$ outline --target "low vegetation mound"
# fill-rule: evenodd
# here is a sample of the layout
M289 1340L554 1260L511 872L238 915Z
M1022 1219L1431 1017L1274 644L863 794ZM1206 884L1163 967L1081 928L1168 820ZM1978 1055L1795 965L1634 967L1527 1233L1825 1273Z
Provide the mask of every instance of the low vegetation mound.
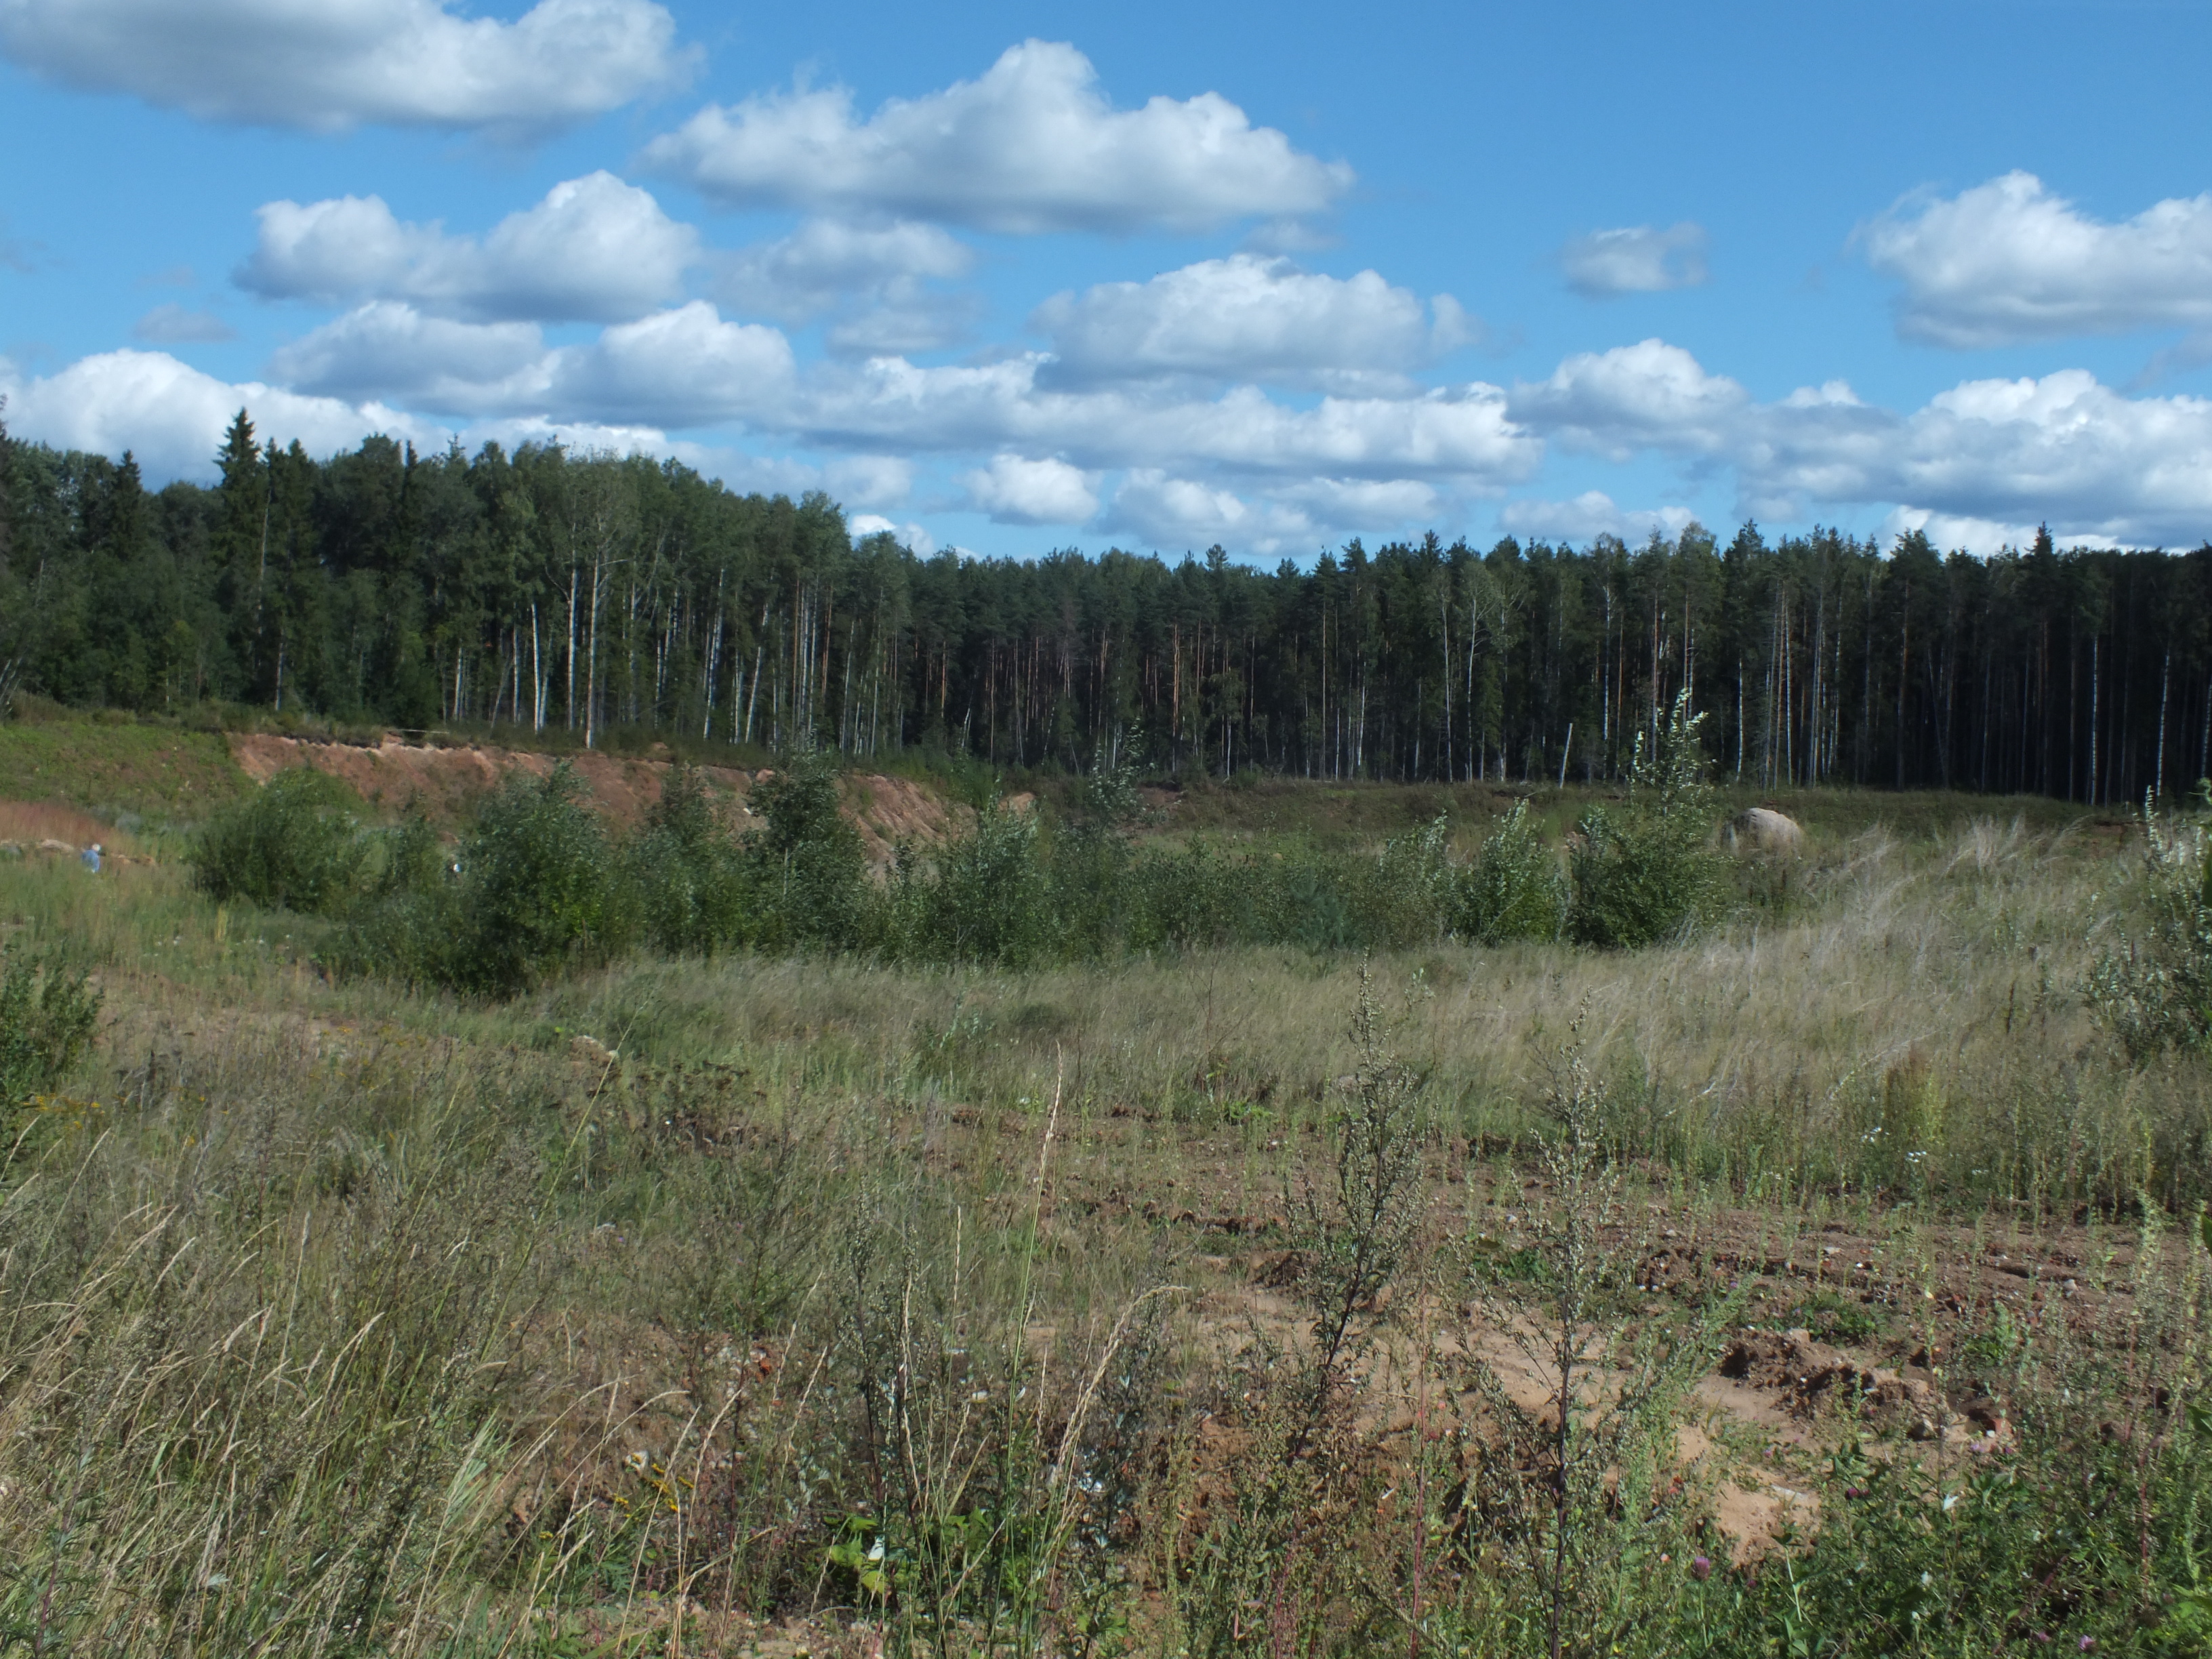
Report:
M441 830L465 826L486 797L516 774L541 780L564 766L580 794L614 829L632 830L650 817L673 774L686 771L708 791L741 805L772 769L689 764L671 759L586 751L560 754L477 744L411 744L388 732L374 746L261 732L237 732L228 737L231 753L244 775L262 785L288 771L307 768L338 781L371 810L420 815ZM927 845L957 832L973 815L914 779L851 772L840 777L841 804L872 863L887 865L901 842Z
M1584 813L1563 861L1519 803L1464 861L1451 857L1444 818L1363 849L1299 839L1267 846L1200 836L1145 838L1137 834L1141 798L1127 772L1102 771L1054 810L1028 796L1000 800L961 824L920 810L921 791L904 780L841 780L827 755L801 755L725 790L728 777L674 763L619 763L650 803L629 823L590 793L587 771L570 763L468 751L457 766L501 780L450 847L419 805L399 829L368 827L346 811L347 751L253 747L259 763L299 753L313 763L274 773L260 791L211 817L191 854L201 886L213 897L339 920L325 960L347 969L485 994L510 994L645 945L664 952L849 951L890 961L1027 968L1246 944L1321 951L1405 948L1460 937L1492 945L1566 938L1601 949L1638 949L1686 935L1719 915L1731 895L1697 743L1697 720L1680 704L1650 755L1639 746L1625 801ZM869 852L885 825L904 831L873 873Z

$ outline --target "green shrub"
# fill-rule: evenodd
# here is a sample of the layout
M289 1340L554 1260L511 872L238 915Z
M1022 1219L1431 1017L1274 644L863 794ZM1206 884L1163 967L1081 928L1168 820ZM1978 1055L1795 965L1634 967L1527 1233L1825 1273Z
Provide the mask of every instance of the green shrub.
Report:
M514 774L487 802L458 862L462 947L451 977L460 988L506 995L542 982L566 967L607 960L627 941L629 926L607 839L599 818L581 802L581 786L565 762L541 781Z
M323 960L337 972L374 975L409 986L471 988L471 942L465 933L458 887L450 883L386 894L359 908L342 934L328 946Z
M336 966L402 981L496 996L510 995L550 980L567 969L606 961L628 945L632 932L630 893L599 818L580 801L581 787L566 763L542 780L513 773L483 805L474 830L450 859L425 821L413 820L394 838L381 876L331 954Z
M1127 868L1126 948L1143 952L1240 945L1287 945L1315 951L1401 948L1434 939L1447 928L1453 908L1454 872L1445 856L1445 826L1442 820L1391 840L1374 856L1346 855L1310 845L1266 854L1234 853L1198 838L1180 850L1152 849L1133 857Z
M392 839L381 872L332 956L345 969L490 995L511 995L576 967L611 960L639 937L667 952L704 953L740 943L772 952L858 944L867 887L859 835L839 812L836 774L823 757L804 757L762 782L752 799L763 825L742 841L728 832L696 774L677 768L641 831L624 846L611 840L565 763L541 781L514 774L483 805L475 829L450 858L426 823L410 823Z
M1690 713L1686 690L1677 696L1656 753L1648 756L1640 737L1634 754L1627 808L1619 817L1595 807L1582 816L1571 858L1572 896L1566 931L1578 943L1609 949L1633 949L1661 943L1706 920L1718 906L1723 870L1710 843L1713 814L1698 731L1705 716Z
M14 1106L33 1095L51 1091L93 1042L101 996L88 986L83 971L68 972L49 960L42 963L17 951L0 957L0 1106Z
M458 983L467 944L463 933L457 878L459 861L422 813L412 810L398 828L383 834L383 858L363 900L349 915L348 927L326 950L325 961L341 971L372 973L410 984L451 986Z
M1526 799L1516 801L1509 816L1484 839L1474 863L1460 873L1455 927L1466 937L1487 946L1527 939L1551 941L1559 936L1569 905L1567 884L1555 853L1545 845L1530 820Z
M1038 823L1035 814L1001 805L981 814L970 831L947 842L927 862L907 857L894 871L890 905L899 920L896 951L913 958L929 961L988 963L1014 968L1028 967L1061 949L1054 914L1053 895L1041 855Z
M743 941L765 951L776 952L809 947L844 948L860 942L865 896L866 858L857 831L842 815L838 778L833 757L819 751L793 757L753 789L748 805L763 824L744 841L741 863L749 906L742 927Z
M220 902L237 902L313 914L338 914L353 902L361 890L370 848L348 806L358 801L342 782L303 765L278 774L257 792L218 811L195 842L187 857L198 885Z
M1698 1492L1678 1461L1678 1431L1698 1413L1692 1392L1742 1308L1735 1294L1641 1320L1641 1269L1662 1237L1627 1167L1607 1149L1608 1088L1586 1061L1586 1003L1548 1063L1547 1133L1539 1153L1542 1181L1492 1193L1492 1209L1464 1256L1474 1316L1489 1340L1471 1345L1470 1379L1498 1449L1474 1467L1468 1497L1491 1535L1468 1551L1468 1565L1495 1582L1506 1625L1522 1627L1494 1651L1586 1656L1698 1651L1651 1630L1684 1577L1668 1570L1702 1532ZM1521 1378L1542 1378L1533 1400Z
M1308 852L1258 862L1248 859L1223 872L1223 897L1229 905L1237 903L1240 890L1246 908L1238 937L1245 942L1283 944L1316 953L1358 951L1372 941L1364 902L1372 897L1374 884L1350 881L1343 861Z
M643 829L626 849L630 882L638 897L640 924L645 939L657 949L673 954L710 955L741 934L747 908L744 876L738 843L720 818L699 774L680 763L671 770Z
M2123 934L2117 946L2102 953L2091 972L2087 989L2091 1006L2138 1065L2164 1049L2201 1052L2212 1045L2212 871L2203 825L2163 823L2147 805L2143 818L2147 845L2138 893L2139 931Z
M1369 868L1359 872L1358 909L1363 914L1362 945L1372 948L1404 948L1435 939L1449 927L1455 875L1446 858L1447 820L1442 816L1412 833L1390 838Z
M1231 943L1245 936L1257 904L1249 860L1229 859L1210 842L1195 837L1182 849L1150 848L1136 857L1128 877L1127 947L1139 952L1210 947Z
M411 809L396 829L385 833L384 858L370 886L371 896L380 898L400 894L422 892L447 884L456 860L449 854L441 835L419 809Z
M1048 865L1059 953L1073 959L1102 960L1119 952L1127 924L1128 879L1134 856L1129 832L1139 811L1133 777L1127 769L1102 764L1085 781L1073 811L1051 839Z
M860 833L845 820L833 754L816 750L794 756L755 787L748 805L763 823L745 841L744 864L750 908L744 922L744 940L762 951L793 951L807 947L849 948L860 939L868 855L860 848Z

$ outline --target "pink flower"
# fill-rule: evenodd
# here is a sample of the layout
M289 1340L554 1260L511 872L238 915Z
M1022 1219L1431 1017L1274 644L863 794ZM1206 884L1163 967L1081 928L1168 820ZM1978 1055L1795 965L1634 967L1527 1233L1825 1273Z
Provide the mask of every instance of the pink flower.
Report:
M1703 1582L1710 1577L1712 1569L1712 1563L1707 1556L1700 1554L1694 1557L1690 1564L1690 1572L1694 1578Z

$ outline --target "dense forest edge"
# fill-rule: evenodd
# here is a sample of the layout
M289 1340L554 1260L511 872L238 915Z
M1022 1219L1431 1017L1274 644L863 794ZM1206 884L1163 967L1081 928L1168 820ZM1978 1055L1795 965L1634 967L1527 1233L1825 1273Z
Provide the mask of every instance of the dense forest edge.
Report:
M259 440L243 410L225 437L217 484L146 488L136 463L0 437L0 702L185 718L228 707L293 722L477 732L523 746L622 746L646 739L766 754L818 744L875 764L908 750L1044 771L1133 764L1159 776L1244 773L1399 781L1617 781L1686 688L1719 778L1766 789L1832 784L2038 794L2100 805L2182 792L2212 770L2212 544L2185 553L2056 547L2049 535L1989 558L1940 550L1917 531L1887 547L1829 529L1770 542L1748 522L1724 545L1697 524L1633 548L1604 536L1588 545L1358 541L1267 572L1228 556L1051 551L1028 561L917 555L884 532L856 538L830 498L739 495L679 462L532 445L427 455L380 435L325 460Z

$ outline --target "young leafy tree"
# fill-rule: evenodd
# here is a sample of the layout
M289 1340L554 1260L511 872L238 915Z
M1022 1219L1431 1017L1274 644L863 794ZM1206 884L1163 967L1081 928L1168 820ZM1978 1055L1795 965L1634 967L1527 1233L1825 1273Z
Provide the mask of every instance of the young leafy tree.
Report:
M2212 1047L2212 863L2203 824L2164 819L2147 800L2142 817L2146 846L2136 885L2137 920L2097 959L2087 986L2091 1007L2139 1066L2166 1049L2197 1053Z
M513 774L487 803L459 859L461 926L465 944L453 976L461 988L505 996L541 982L568 967L604 960L626 943L629 924L604 830L597 816L582 803L582 785L565 763L541 779Z
M1721 896L1721 871L1717 856L1708 844L1714 828L1714 810L1699 735L1705 716L1692 713L1687 687L1678 693L1656 750L1648 752L1640 738L1635 748L1627 808L1617 816L1599 806L1583 813L1571 862L1574 893L1566 921L1570 935L1582 943L1607 949L1637 948L1659 943L1711 916Z
M1455 927L1463 935L1488 946L1521 939L1548 940L1559 938L1568 908L1568 889L1555 848L1546 844L1528 817L1527 799L1521 799L1486 837L1472 866L1459 873Z
M740 849L698 772L681 762L671 769L643 829L628 852L632 878L639 896L641 920L647 939L658 949L678 954L710 955L742 934L745 921L747 895Z
M1055 916L1058 948L1068 955L1097 960L1119 950L1127 925L1127 884L1134 854L1130 831L1139 807L1133 772L1125 765L1114 765L1102 750L1065 821L1056 826L1050 850L1051 908Z
M1468 1368L1495 1436L1478 1455L1464 1499L1494 1528L1508 1603L1522 1611L1524 1634L1515 1653L1592 1656L1625 1652L1633 1629L1661 1610L1680 1585L1687 1541L1698 1520L1678 1474L1676 1429L1687 1415L1689 1391L1705 1372L1741 1301L1730 1294L1698 1310L1647 1309L1639 1285L1656 1227L1606 1147L1607 1087L1588 1063L1583 1040L1585 1008L1552 1060L1540 1182L1513 1191L1468 1240L1468 1283L1475 1314L1494 1339L1490 1355L1513 1354L1522 1376L1541 1379L1544 1399L1534 1405L1507 1384L1511 1366L1477 1356Z
M754 787L748 805L763 824L745 842L744 863L750 910L743 928L746 942L765 951L848 946L859 939L866 859L858 833L841 811L842 791L834 757L817 749L797 753Z
M198 886L220 902L238 902L309 914L335 915L348 909L362 890L369 848L348 806L359 801L343 784L304 764L279 773L264 786L215 814L194 842L187 855Z

